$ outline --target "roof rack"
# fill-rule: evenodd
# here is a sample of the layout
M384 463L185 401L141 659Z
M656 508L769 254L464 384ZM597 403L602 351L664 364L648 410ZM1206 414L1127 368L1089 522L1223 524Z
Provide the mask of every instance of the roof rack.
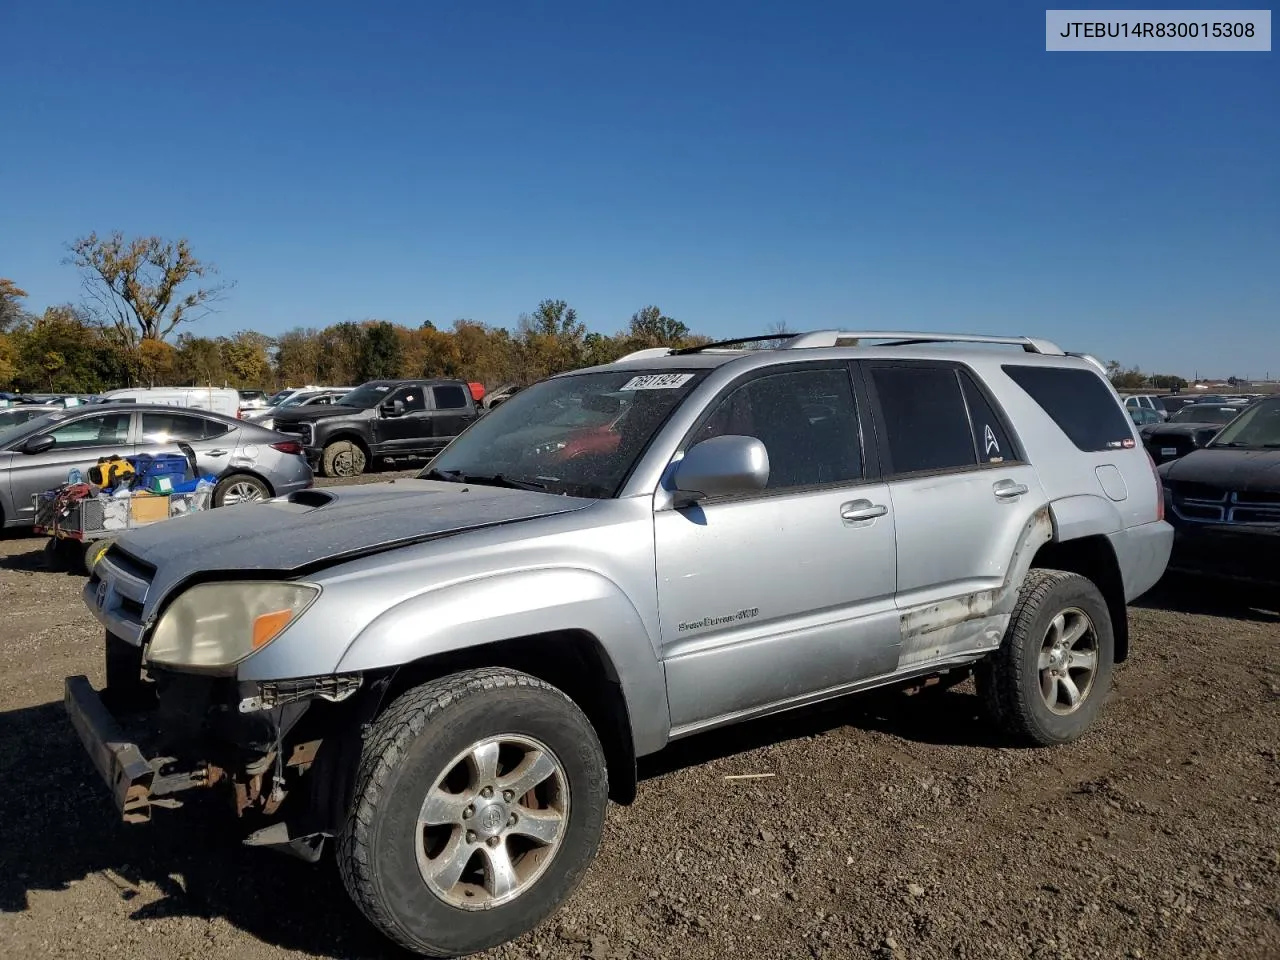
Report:
M851 331L830 329L801 333L781 333L720 340L697 346L681 348L648 348L625 355L616 362L725 350L750 344L781 341L779 349L796 349L862 345L866 340L887 341L883 346L903 346L930 343L971 343L1015 345L1030 353L1059 356L1082 356L1067 353L1053 342L1045 339L1020 336L1008 337L968 334L901 331ZM1097 365L1097 361L1090 357L1085 358Z
M828 347L841 345L840 341L854 341L860 345L864 340L876 340L891 341L885 346L901 346L925 343L943 343L947 342L1016 345L1031 353L1055 355L1064 355L1064 351L1056 344L1045 339L1026 337L1006 337L972 334L919 332L909 331L864 331L822 330L797 335L786 343L785 349L795 349L811 347Z

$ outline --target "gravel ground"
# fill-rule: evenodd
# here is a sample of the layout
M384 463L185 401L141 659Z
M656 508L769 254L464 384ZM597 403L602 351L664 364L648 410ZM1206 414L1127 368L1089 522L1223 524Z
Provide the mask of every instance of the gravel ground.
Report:
M967 686L933 697L865 696L681 743L644 767L639 800L630 808L612 807L598 859L580 890L556 917L491 958L1007 958L1278 958L1280 946L1280 613L1210 598L1196 585L1163 586L1133 609L1133 658L1118 671L1110 704L1092 736L1053 751L1004 749L978 717L976 700ZM81 672L102 683L100 631L78 600L81 577L44 571L36 538L0 539L0 596L7 661L0 687L0 956L175 958L403 958L371 931L349 903L330 863L315 867L239 846L221 810L160 811L150 826L121 825L60 707L62 677ZM725 779L743 772L772 774L760 780Z

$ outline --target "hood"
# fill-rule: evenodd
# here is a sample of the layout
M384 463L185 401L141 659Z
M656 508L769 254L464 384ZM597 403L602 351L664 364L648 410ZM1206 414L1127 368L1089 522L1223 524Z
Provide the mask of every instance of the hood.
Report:
M131 531L116 540L121 550L155 569L147 601L148 608L178 584L194 576L212 573L269 572L296 574L345 560L471 530L576 511L592 505L595 501L528 491L412 479L346 487L306 489L281 500L208 510Z
M290 422L311 421L344 416L348 417L369 415L371 411L357 408L338 405L314 405L284 408L274 408L270 416L276 422Z
M1161 477L1168 482L1204 484L1240 492L1280 492L1280 450L1249 450L1220 447L1207 447L1192 452L1177 461L1171 461L1160 468Z

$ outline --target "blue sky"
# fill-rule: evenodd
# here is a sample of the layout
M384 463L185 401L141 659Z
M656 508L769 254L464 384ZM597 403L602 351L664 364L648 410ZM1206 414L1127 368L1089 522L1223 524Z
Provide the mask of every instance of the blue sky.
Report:
M115 5L69 1L8 9L0 81L5 104L0 162L0 272L31 292L30 307L79 298L76 272L61 263L64 243L90 230L184 236L236 286L218 314L198 326L207 335L378 317L408 324L468 317L508 326L545 296L569 300L591 328L611 333L648 302L709 335L756 334L780 319L798 330L838 325L1036 334L1148 369L1280 377L1280 64L1273 53L1046 54L1043 8L1023 3L954 4L678 3L251 3Z

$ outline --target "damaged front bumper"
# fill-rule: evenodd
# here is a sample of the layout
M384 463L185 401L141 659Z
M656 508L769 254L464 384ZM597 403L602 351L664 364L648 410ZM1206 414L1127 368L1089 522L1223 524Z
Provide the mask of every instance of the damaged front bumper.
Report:
M144 674L140 649L107 634L107 686L95 691L86 675L69 676L64 683L64 705L69 719L125 823L149 822L155 808L181 808L189 791L218 788L246 827L246 844L273 847L315 861L325 838L334 835L344 820L351 775L357 761L365 707L378 694L365 687L361 675L346 675L261 683L175 673Z

